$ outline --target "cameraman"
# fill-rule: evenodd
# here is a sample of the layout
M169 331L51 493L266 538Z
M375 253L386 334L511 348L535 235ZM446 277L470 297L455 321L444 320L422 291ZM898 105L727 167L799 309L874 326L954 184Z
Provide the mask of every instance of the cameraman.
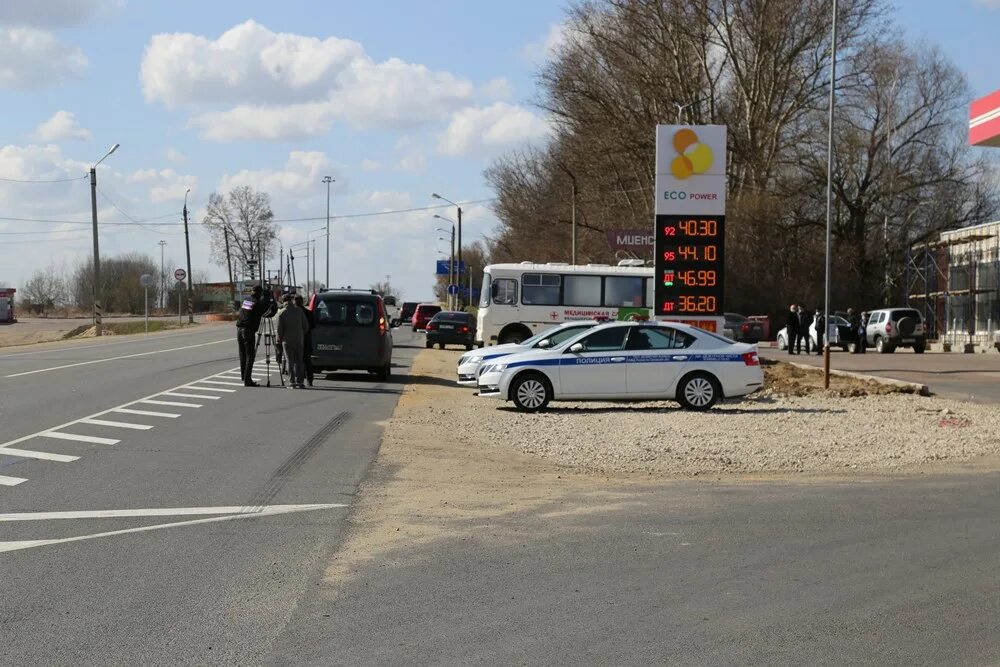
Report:
M260 385L253 380L252 372L256 349L255 337L263 317L271 317L274 313L274 303L269 294L265 295L261 287L257 285L252 288L251 296L242 302L239 312L236 325L238 330L237 337L239 348L241 374L245 387L256 387Z

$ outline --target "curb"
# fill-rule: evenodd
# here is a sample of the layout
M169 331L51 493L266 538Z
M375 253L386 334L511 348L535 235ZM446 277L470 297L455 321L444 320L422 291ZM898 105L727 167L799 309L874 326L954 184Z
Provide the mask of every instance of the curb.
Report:
M895 386L905 389L922 396L928 396L930 393L928 386L923 384L899 380L891 378L835 369L831 369L830 374L834 375ZM822 372L823 368L811 365L794 362L782 362L798 368Z

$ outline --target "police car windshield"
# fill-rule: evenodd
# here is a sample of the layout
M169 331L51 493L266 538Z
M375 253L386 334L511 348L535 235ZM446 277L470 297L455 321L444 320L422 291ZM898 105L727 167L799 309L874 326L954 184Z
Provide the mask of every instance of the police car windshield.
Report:
M574 337L585 329L593 325L591 324L581 324L577 325L560 327L559 326L547 329L538 334L527 339L521 343L522 346L531 347L548 338L553 338L552 347L562 343L569 337Z

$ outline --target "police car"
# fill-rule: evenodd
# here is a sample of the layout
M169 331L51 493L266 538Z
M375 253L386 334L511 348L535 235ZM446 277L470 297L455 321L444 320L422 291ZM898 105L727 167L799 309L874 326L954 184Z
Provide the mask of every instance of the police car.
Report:
M479 396L512 401L521 411L542 411L550 401L629 400L677 400L685 409L708 410L720 399L744 396L763 387L763 374L755 345L735 342L709 332L679 323L651 322L646 323L616 322L596 326L551 349L530 351L507 356L485 363L478 380Z
M478 383L477 379L478 373L483 363L506 356L535 349L550 349L559 345L585 330L599 323L595 320L582 320L569 322L546 330L518 344L505 344L477 350L465 354L458 360L458 385L476 387Z

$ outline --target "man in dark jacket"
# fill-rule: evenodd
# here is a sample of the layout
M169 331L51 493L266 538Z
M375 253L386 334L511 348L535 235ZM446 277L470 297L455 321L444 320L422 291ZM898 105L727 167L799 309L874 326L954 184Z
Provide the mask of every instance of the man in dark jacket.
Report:
M315 327L315 315L312 310L305 308L304 299L300 294L294 297L295 304L301 309L307 320L308 326L305 332L303 352L303 359L307 384L312 387L314 378L311 360L312 346L312 341L311 332Z
M251 296L242 302L236 322L240 361L241 375L245 386L252 387L260 386L253 380L252 373L256 349L256 342L255 338L262 318L267 315L271 307L271 301L262 299L263 292L261 286L253 286Z
M814 315L814 320L816 324L817 338L816 352L818 356L823 354L823 348L824 336L826 333L825 318L819 309L816 309Z
M806 354L810 354L811 343L810 326L813 320L807 309L802 306L798 306L798 319L799 333L798 338L797 353L801 353L801 346L804 338Z
M795 350L799 332L799 320L797 307L793 304L789 308L786 321L786 334L788 350L788 354L796 354Z

